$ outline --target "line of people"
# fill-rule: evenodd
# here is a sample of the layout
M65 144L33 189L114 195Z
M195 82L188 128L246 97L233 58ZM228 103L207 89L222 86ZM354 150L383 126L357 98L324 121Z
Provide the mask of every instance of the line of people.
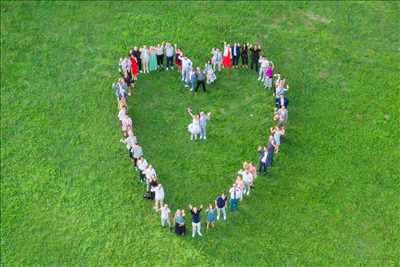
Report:
M155 169L144 157L143 150L133 130L133 120L128 114L128 98L132 93L132 89L140 73L146 73L150 71L164 68L164 53L167 57L166 70L173 69L175 64L181 74L182 80L186 82L186 75L194 69L185 69L189 64L184 60L189 60L178 47L169 43L163 44L148 48L144 46L140 49L134 47L127 58L121 58L119 64L121 78L112 86L115 91L118 103L118 118L120 122L123 137L120 141L125 144L134 168L138 173L139 181L145 185L146 191L143 197L154 200L154 210L160 213L162 227L168 226L172 230L171 215L171 209L165 201L165 193L163 185L159 181ZM272 90L273 80L275 79L275 89L274 93L276 106L273 120L277 122L276 126L271 128L269 137L266 146L260 146L258 150L259 154L259 163L258 174L266 175L268 167L272 167L273 155L279 152L279 147L283 140L288 119L288 100L285 94L290 90L284 78L279 74L273 74L274 64L261 55L261 47L257 45L235 43L231 46L225 42L223 54L218 48L212 48L212 57L206 65L208 83L208 69L215 75L214 71L221 71L221 68L238 68L240 57L242 61L242 67L248 68L248 50L251 54L251 69L255 69L258 74L258 80L263 83L264 87ZM238 207L244 196L249 195L257 175L257 168L252 162L244 162L242 168L238 171L236 179L228 191L229 197L223 192L217 196L213 203L209 203L206 209L207 218L206 223L207 230L214 227L216 221L222 218L226 221L228 202L231 213L237 211ZM204 205L197 207L190 205L188 207L192 217L192 237L201 236L201 213ZM173 223L177 235L185 235L186 231L185 214L185 209L177 209L173 217ZM149 68L151 58L155 59L157 67ZM205 127L200 138L206 139ZM206 122L212 113L204 114ZM194 117L190 109L188 109L189 114ZM190 87L194 90L193 86L191 82ZM192 135L192 139L197 137Z
M285 129L287 125L288 121L288 108L289 100L285 95L289 89L289 85L286 85L286 80L279 74L272 75L275 79L275 91L273 94L275 97L275 111L273 115L273 119L276 123L276 126L270 128L270 134L268 138L266 146L259 146L258 150L259 154L259 174L266 175L268 168L272 167L274 155L280 151L280 147L284 139L286 131Z

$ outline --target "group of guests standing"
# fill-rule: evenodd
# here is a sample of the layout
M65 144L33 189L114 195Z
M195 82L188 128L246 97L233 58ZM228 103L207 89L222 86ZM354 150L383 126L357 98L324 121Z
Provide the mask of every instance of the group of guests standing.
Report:
M191 59L186 55L185 55L181 49L176 49L176 61L178 69L181 73L181 79L184 84L185 88L190 88L190 91L197 92L197 91L201 85L203 91L206 92L206 84L212 84L216 79L216 77L211 60L210 60L205 63L204 70L199 67L194 67Z
M220 72L221 67L221 63L224 68L238 68L241 61L241 66L248 69L249 61L250 56L250 68L258 72L259 68L259 61L261 54L261 45L257 44L243 43L235 43L231 45L225 41L222 55L220 48L213 48L211 52L214 63Z
M139 181L145 185L146 191L143 197L154 201L154 210L160 213L162 227L175 228L176 235L186 235L185 208L178 208L172 217L170 206L165 202L165 191L157 176L155 168L145 159L143 149L139 143L134 131L132 118L128 114L128 100L140 72L144 74L160 69L172 70L176 66L186 87L190 87L192 91L196 91L200 85L206 91L205 83L210 84L216 80L215 73L224 68L239 68L240 61L243 68L248 68L250 55L250 69L254 69L258 75L258 80L268 89L272 90L275 97L275 112L272 119L277 122L276 126L271 128L266 145L258 147L259 157L258 173L255 164L245 161L242 167L237 173L234 182L227 192L222 192L211 202L206 206L206 228L209 229L215 226L215 222L221 219L226 220L228 205L230 212L236 212L242 199L250 194L258 174L265 175L268 168L272 166L274 154L278 153L285 134L285 129L288 119L288 106L289 102L286 95L289 89L285 79L279 74L274 74L274 64L261 54L261 46L247 43L242 44L238 43L231 45L225 42L223 51L214 47L211 52L211 58L205 65L204 70L192 67L192 61L177 46L170 43L164 43L153 46L134 47L126 57L119 60L120 78L112 86L118 101L118 118L120 122L122 137L121 142L125 144L134 169L138 174ZM192 114L192 109L188 108L188 112L194 120L188 127L192 140L196 140L199 134L201 139L206 139L206 125L211 116L211 113ZM194 206L189 203L187 211L191 213L192 231L192 238L197 235L202 236L201 229L201 215L204 205Z
M275 111L273 115L273 119L276 123L275 126L270 128L270 133L265 146L259 146L258 150L259 154L259 173L263 175L267 173L268 168L272 167L274 155L280 151L280 147L284 139L286 131L285 129L287 125L288 119L288 107L289 101L286 95L289 89L289 85L286 84L286 80L279 74L273 75L275 79L275 90L272 95L275 97ZM273 79L268 76L263 75L259 80L263 83L265 79Z

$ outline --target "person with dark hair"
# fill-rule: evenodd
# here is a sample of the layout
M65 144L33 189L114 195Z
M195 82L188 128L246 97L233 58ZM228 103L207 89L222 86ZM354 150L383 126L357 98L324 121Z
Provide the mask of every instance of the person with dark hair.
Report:
M206 92L206 84L205 86L206 77L205 73L198 67L197 68L196 75L197 81L197 85L195 89L195 91L196 93L198 89L200 85L201 85L204 92Z
M217 210L217 220L221 219L220 218L220 214L222 211L222 214L225 221L227 217L226 214L227 198L223 192L218 196L215 201L215 205Z
M175 63L177 66L178 73L179 72L183 71L182 70L182 62L183 52L178 48L176 44L174 45L175 51Z
M266 147L261 147L261 145L258 149L259 155L259 170L260 175L265 175L267 172L267 160L268 152Z
M142 156L138 158L137 163L137 167L139 171L139 178L140 182L144 183L146 181L146 177L145 173L144 173L147 167L148 167L148 163L146 159Z
M244 43L243 45L242 43L241 50L241 55L240 53L242 60L242 67L244 67L248 68L248 53L249 43Z
M141 73L142 71L142 66L141 51L135 46L132 50L130 54L135 57L137 61L138 69ZM134 76L136 76L133 73L132 73ZM133 78L137 79L135 77Z
M166 61L166 70L169 70L169 68L173 70L174 66L174 59L173 61L174 53L174 46L167 42L165 46L165 51L167 63Z
M266 164L267 168L272 166L273 162L273 158L276 148L276 143L273 135L271 134L269 137L268 143L267 146L267 155Z
M281 107L285 106L287 109L289 102L288 97L287 99L284 95L280 95L279 97L275 99L276 108L280 109Z
M155 198L155 191L151 189L157 188L158 184L158 182L156 176L152 176L148 181L148 188L147 192L150 196L149 198L150 200L154 200ZM151 167L150 165L148 168L148 170L150 166Z
M202 236L201 231L201 219L200 214L202 210L203 206L202 204L200 207L201 208L194 207L190 204L189 203L189 208L192 215L192 238L194 238L196 234L196 233L200 236Z
M128 96L131 96L132 94L132 84L134 87L134 78L133 80L132 75L130 71L124 71L123 76L124 81L127 86L128 90ZM132 66L134 66L133 64Z
M240 55L240 44L238 43L234 43L234 45L232 47L232 51L233 65L234 68L238 68L239 61Z
M162 69L164 66L163 67L164 57L164 42L163 44L159 44L155 47L156 57L157 65L158 69Z
M261 46L259 45L250 45L249 49L251 53L251 69L253 69L253 65L255 68L255 70L258 74L259 70L259 66L258 63L261 51Z

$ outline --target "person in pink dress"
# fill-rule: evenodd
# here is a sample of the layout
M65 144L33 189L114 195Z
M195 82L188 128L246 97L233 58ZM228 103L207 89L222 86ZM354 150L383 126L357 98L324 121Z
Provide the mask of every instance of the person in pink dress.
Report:
M269 61L268 67L267 67L265 72L264 87L268 89L272 90L272 86L273 76L274 65L272 61L270 63Z

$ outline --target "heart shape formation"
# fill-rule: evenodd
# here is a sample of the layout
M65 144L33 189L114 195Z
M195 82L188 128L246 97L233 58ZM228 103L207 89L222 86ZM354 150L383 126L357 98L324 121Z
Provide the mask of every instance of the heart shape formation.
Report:
M128 58L121 58L119 63L121 78L113 86L117 96L119 112L118 117L120 121L123 135L121 142L125 143L134 166L138 173L141 182L146 183L146 192L144 197L155 200L154 210L161 213L161 224L171 227L170 216L171 211L166 203L164 203L165 193L163 186L159 181L155 170L143 156L143 149L138 143L137 138L134 133L132 120L128 115L128 98L132 93L132 87L136 83L139 73L145 74L160 69L164 69L164 53L166 57L166 70L174 70L175 64L180 73L180 77L185 86L196 92L200 85L206 92L206 85L212 84L216 78L215 71L221 72L221 68L238 68L240 59L243 67L248 67L248 50L251 54L251 68L255 67L259 75L258 80L262 82L266 88L271 89L275 83L275 102L276 106L273 120L277 122L277 126L272 128L267 145L258 149L260 155L258 173L255 165L250 162L245 161L229 191L229 198L223 194L219 195L215 202L215 206L211 205L207 208L207 227L213 227L215 221L219 220L220 212L225 220L228 201L231 212L236 211L240 202L245 195L249 195L258 174L265 175L268 167L272 165L274 154L278 153L280 144L285 132L288 116L287 106L289 102L285 95L288 90L289 86L285 84L285 79L279 74L273 74L275 64L260 55L262 47L248 44L241 45L237 43L231 46L225 42L223 52L218 49L212 49L212 58L206 63L204 71L199 68L195 70L191 60L176 46L167 43L148 48L144 46L140 49L134 48L130 53ZM201 235L200 226L201 226L200 213L203 207L192 207L189 203L189 208L192 215L192 236L194 237L196 233ZM177 209L174 217L175 231L180 235L185 233L184 210ZM192 115L194 123L199 117L204 116L209 120L209 115L204 114L194 115L190 107L187 111ZM192 132L193 123L189 125L192 140L197 138L198 131ZM205 134L201 133L199 138L206 139Z

